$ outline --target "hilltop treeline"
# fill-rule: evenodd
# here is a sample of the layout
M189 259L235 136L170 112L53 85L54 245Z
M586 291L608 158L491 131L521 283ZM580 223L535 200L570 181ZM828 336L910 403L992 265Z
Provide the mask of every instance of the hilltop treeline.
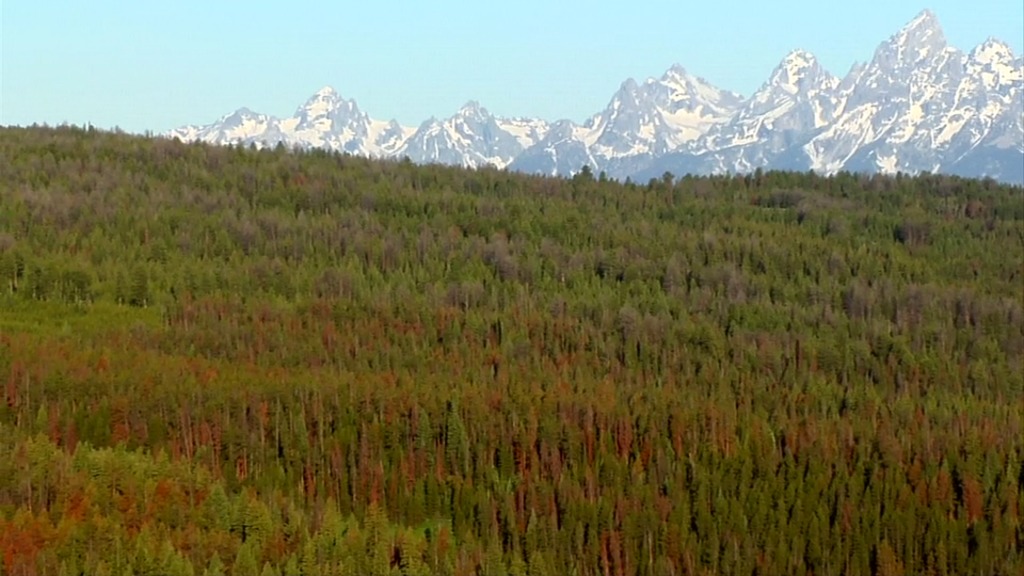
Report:
M739 177L673 178L622 184L585 172L569 180L369 160L328 153L217 147L66 128L0 130L0 574L359 575L1019 574L1024 567L1024 431L1022 427L1024 340L1024 204L1021 187L938 176L896 177L768 172Z

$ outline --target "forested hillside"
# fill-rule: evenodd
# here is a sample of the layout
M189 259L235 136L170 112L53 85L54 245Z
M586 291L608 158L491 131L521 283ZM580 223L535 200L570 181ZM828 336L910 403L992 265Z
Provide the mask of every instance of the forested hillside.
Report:
M428 575L602 576L712 574L1021 574L1024 569L1024 189L952 178L760 173L748 177L672 178L621 184L584 172L571 180L376 161L327 153L218 147L84 130L0 128L0 575Z

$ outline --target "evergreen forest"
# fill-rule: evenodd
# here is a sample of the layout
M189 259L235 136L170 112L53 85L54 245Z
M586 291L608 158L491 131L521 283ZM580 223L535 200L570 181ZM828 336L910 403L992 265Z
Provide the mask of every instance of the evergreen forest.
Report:
M1024 188L931 174L883 176L778 172L617 182L584 169L571 179L376 160L320 151L212 146L66 126L0 129L0 576L345 576L1021 575L1024 559Z

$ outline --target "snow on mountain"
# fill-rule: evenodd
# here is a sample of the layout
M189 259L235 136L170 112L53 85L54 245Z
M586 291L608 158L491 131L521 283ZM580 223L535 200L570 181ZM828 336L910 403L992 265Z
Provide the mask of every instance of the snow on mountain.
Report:
M167 135L171 137L176 137L184 141L200 140L219 144L243 141L259 136L269 130L275 124L273 118L263 114L258 114L246 108L241 108L233 113L223 116L216 122L207 126L188 126L177 129Z
M1012 173L1012 167L1002 165L1024 163L1024 132L1019 123L1021 91L1024 77L1020 60L1014 60L1012 52L1005 44L990 40L966 54L947 45L942 29L932 13L925 11L876 50L873 60L860 72L842 115L825 131L811 139L803 148L811 160L811 168L824 172L839 170L896 172L947 171L972 175ZM967 157L992 148L1016 148L1018 155L1000 155L1001 160L994 163L964 161ZM983 173L964 166L990 166Z
M332 88L325 87L314 94L288 118L280 119L243 108L207 126L189 126L172 131L167 135L186 141L203 141L215 144L234 144L272 146L281 143L289 147L320 148L374 157L393 157L415 130L399 125L396 121L386 122L372 119L360 109L354 100L346 100Z
M399 156L408 156L412 161L422 163L439 163L469 167L477 167L489 165L501 168L508 166L523 150L539 141L546 134L548 127L544 121L521 119L504 119L495 117L477 102L471 101L464 106L453 116L443 120L431 119L425 122L407 140L398 152Z
M541 140L521 153L508 167L514 170L547 175L570 175L580 170L583 165L598 166L599 162L592 154L590 148L599 133L594 127L596 117L586 123L591 127L579 126L568 120L559 121L553 124Z
M396 156L412 134L413 129L400 125L395 119L388 122L376 120L371 120L367 134L369 144L371 148L371 155L386 158L390 158Z
M730 117L743 104L743 98L738 94L716 88L702 78L690 75L680 65L673 65L657 83L648 79L648 84L653 84L652 95L653 103L659 110L672 133L667 138L667 143L674 149L701 136L714 126L720 124Z
M1024 153L1024 128L1021 117L1024 113L1022 102L1024 83L1024 61L1014 60L1012 52L1006 45L990 39L973 50L964 59L964 74L956 89L949 107L934 130L934 146L944 153L945 164L962 165L965 158L994 149L1004 149Z
M811 160L811 168L829 173L839 169L895 171L933 170L941 161L933 137L937 121L950 111L956 89L963 76L963 54L948 46L940 26L932 13L925 11L904 27L901 31L879 46L871 62L863 69L847 101L844 113L823 133L813 138L804 148Z
M373 156L385 156L382 143L376 140L387 130L387 125L373 120L366 114L361 111L354 100L345 100L332 88L326 87L315 94L303 105L298 108L292 117L279 124L287 129L282 132L287 143L304 147L315 147Z
M658 78L624 81L605 107L580 125L566 119L551 123L539 119L495 117L477 102L469 102L449 118L426 120L417 129L373 119L329 87L318 91L288 118L280 119L243 108L207 126L184 126L167 134L188 141L319 147L361 155L475 167L488 165L533 173L571 175L585 164L612 177L643 179L664 174L746 172L761 168L832 171L903 172L938 171L1024 181L1024 61L1004 43L992 38L966 53L948 45L935 14L925 10L876 49L870 62L855 64L842 80L832 75L807 51L795 50L786 56L757 91L747 99L719 88L675 65Z
M550 124L546 121L538 119L522 118L495 118L496 123L501 130L511 135L516 139L523 151L543 139L550 128Z
M570 163L583 159L592 169L605 171L613 177L624 177L658 157L674 150L700 136L716 125L725 121L743 101L739 95L718 89L703 79L689 74L680 65L675 65L659 78L649 78L641 84L632 79L624 81L605 109L578 126L566 121L512 163L513 169L539 173L573 174L582 167Z
M822 68L814 56L808 52L797 50L787 55L773 72L767 82L726 122L713 128L703 137L692 143L691 151L701 154L713 153L706 164L708 172L747 171L757 167L769 165L775 158L806 139L806 135L831 124L842 107L843 99L839 91L840 80Z
M1021 84L1024 79L1024 67L1021 59L1014 60L1014 56L1009 46L1001 41L990 38L970 52L966 63L967 73L970 77L975 78L988 90L993 91L1016 88L1020 90Z
M715 88L701 78L691 77L682 67L675 65L659 79L652 78L639 85L632 78L624 82L607 107L588 127L598 131L593 145L595 156L608 159L648 154L659 155L675 149L707 132L711 127L726 120L742 101L741 97Z

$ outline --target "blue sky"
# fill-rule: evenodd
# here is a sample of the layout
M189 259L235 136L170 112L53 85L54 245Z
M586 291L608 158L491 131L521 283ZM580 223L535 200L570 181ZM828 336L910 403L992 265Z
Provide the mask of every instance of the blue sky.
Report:
M280 116L289 115L317 89L329 84L374 117L414 125L431 116L445 117L473 98L496 114L580 120L604 107L623 79L659 76L675 62L721 87L750 95L792 48L811 50L833 74L843 75L855 61L869 60L875 48L926 7L935 12L951 44L966 51L992 35L1007 42L1018 56L1024 47L1024 4L1019 0L887 0L864 0L839 3L820 0L755 1L751 0L590 2L527 0L512 2L425 1L245 2L223 0L133 1L0 0L0 124L69 123L159 132L187 123L207 123L242 106Z

